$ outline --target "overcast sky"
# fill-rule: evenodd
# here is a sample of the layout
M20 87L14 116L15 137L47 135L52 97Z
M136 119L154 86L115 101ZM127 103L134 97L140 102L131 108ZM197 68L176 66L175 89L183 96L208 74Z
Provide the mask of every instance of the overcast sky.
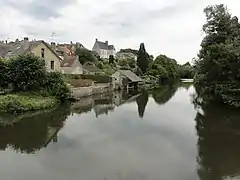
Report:
M57 33L53 41L60 42L80 42L86 47L91 49L96 38L103 41L108 40L110 44L114 44L117 50L124 48L131 48L138 49L141 42L145 43L146 49L149 53L154 55L165 54L175 59L181 64L191 60L197 55L203 34L201 28L205 20L203 12L203 8L210 4L226 4L233 14L240 17L240 0L103 0L28 0L0 0L0 38L6 40L8 38L12 40L17 38L22 39L25 35L32 39L43 39L50 43L52 32Z

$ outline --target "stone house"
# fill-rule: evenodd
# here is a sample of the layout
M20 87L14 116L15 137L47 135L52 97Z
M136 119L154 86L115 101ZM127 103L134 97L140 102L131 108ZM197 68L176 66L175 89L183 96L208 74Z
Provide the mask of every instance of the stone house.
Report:
M26 37L21 41L17 40L13 43L9 44L0 44L0 57L8 59L19 55L22 55L31 53L45 60L46 66L47 71L60 71L60 65L61 59L58 55L51 47L51 46L42 40L36 41L37 40L32 41L28 41L30 40Z
M101 58L109 58L109 56L111 56L112 54L112 56L116 57L116 50L114 46L115 45L110 45L109 46L108 41L104 42L98 41L98 39L96 39L95 43L92 49L92 51L96 52L100 57Z
M113 79L113 88L116 89L125 89L134 88L138 88L139 84L144 82L145 81L131 71L129 70L118 70L111 76Z
M79 63L79 59L78 56L67 56L69 57L65 57L61 62L61 72L64 74L83 74L83 68L80 62Z

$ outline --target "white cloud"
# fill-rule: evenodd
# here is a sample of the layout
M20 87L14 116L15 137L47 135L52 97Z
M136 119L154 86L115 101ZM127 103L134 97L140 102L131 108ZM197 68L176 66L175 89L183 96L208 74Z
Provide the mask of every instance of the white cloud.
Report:
M54 0L25 0L20 2L15 0L1 0L0 5L0 15L1 27L0 39L9 39L21 38L27 36L37 39L44 39L51 42L51 36L52 32L56 33L55 40L59 42L79 41L91 50L95 38L105 41L106 40L115 45L117 49L124 48L134 48L138 49L141 42L145 43L147 51L151 54L157 55L162 53L174 58L180 63L188 62L197 55L202 37L202 33L201 28L205 20L203 12L203 8L210 4L218 4L222 3L226 4L234 15L240 16L239 7L240 9L240 2L237 0L162 0L109 0L102 1L96 0L62 0L58 1Z

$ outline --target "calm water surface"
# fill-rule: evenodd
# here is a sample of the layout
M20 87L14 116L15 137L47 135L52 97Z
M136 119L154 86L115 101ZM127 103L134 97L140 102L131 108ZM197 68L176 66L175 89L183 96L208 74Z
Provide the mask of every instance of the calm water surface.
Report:
M4 115L0 116L1 125L0 130L0 180L7 180L112 180L208 180L237 179L240 171L240 113L219 107L198 107L192 103L193 99L194 89L190 84L183 84L180 86L164 87L160 89L141 94L121 92L101 95L83 99L79 102L61 107L55 110L25 114L17 117Z

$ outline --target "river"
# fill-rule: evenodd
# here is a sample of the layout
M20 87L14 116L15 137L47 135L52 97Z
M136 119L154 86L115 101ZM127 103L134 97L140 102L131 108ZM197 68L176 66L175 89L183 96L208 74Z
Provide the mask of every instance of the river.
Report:
M30 113L17 116L1 115L0 138L0 180L7 180L113 180L206 180L239 179L240 167L240 113L219 106L205 107L196 106L193 102L194 89L192 85L188 83L165 87L141 94L135 93L118 92L100 95L83 99L79 102L65 105L53 110Z

